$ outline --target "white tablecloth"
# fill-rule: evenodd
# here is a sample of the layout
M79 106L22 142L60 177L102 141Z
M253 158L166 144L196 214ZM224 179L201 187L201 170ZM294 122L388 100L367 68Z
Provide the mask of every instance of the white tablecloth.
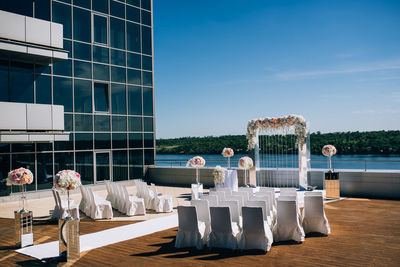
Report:
M238 181L237 170L226 170L225 173L225 180L224 184L218 185L217 184L216 188L231 188L233 192L234 191L238 191Z

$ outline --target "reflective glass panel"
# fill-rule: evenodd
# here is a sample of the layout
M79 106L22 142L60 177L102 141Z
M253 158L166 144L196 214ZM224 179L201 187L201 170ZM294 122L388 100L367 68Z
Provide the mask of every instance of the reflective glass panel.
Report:
M90 3L91 5L90 1L91 2L90 0L74 0L73 3L74 5L82 7L89 9L91 8ZM98 1L96 0L93 2Z
M72 132L69 136L69 141L58 141L54 142L54 150L58 151L69 150L73 150L73 136Z
M107 44L107 18L102 16L94 15L93 16L94 36L94 42L98 43Z
M94 63L93 66L93 79L98 80L109 81L109 65L97 64Z
M126 19L129 20L139 23L140 21L140 10L137 8L129 6L126 6Z
M111 64L116 65L125 66L125 53L124 51L116 50L112 49L111 52Z
M122 20L114 18L110 18L110 35L111 47L123 49L125 49L125 22Z
M143 80L143 85L146 86L151 86L153 85L152 78L152 72L142 72L143 79L142 82Z
M132 5L139 7L140 7L140 0L126 0L126 3Z
M153 95L152 88L143 88L143 115L152 116L153 116Z
M71 114L65 114L64 112L64 130L67 131L72 131L73 129L73 115Z
M108 12L108 0L95 0L93 1L92 2L92 8L93 10L107 14Z
M129 67L136 68L140 69L141 67L140 55L139 54L129 53L128 51L127 56L127 66Z
M89 61L91 60L91 46L87 44L76 42L74 42L74 58L76 58Z
M112 145L113 149L116 148L126 148L128 147L127 142L127 134L125 133L113 133L112 136Z
M129 147L132 148L142 148L143 146L142 141L142 134L138 133L129 133Z
M111 95L112 103L112 113L115 114L126 114L126 90L125 85L116 84L112 84L111 86L111 90L112 96Z
M95 119L94 124L94 130L97 131L110 131L110 116L104 115L95 115L94 118Z
M112 119L112 130L115 131L126 131L127 129L127 120L125 116L113 116Z
M130 155L128 156L130 156L129 161L130 165L143 165L143 150L131 150L129 151Z
M116 1L111 0L110 3L110 13L113 17L114 16L121 18L125 18L125 15L124 4L116 2Z
M35 0L34 6L35 8L35 18L38 18L43 20L50 21L50 0Z
M73 25L74 39L86 42L91 42L91 16L89 11L75 7L73 10L74 14L73 19Z
M64 152L62 153L54 153L54 161L55 173L57 173L62 170L68 169L72 170L74 169L74 165L73 163L74 157L73 152Z
M95 149L110 149L111 145L111 137L109 133L96 133L95 136Z
M35 154L13 154L12 157L12 164L11 169L14 169L22 167L29 169L34 175L35 173ZM26 190L30 191L34 191L35 189L35 180L37 179L34 179L32 184L27 184L26 186ZM17 187L13 186L13 191Z
M95 111L104 112L109 112L109 99L108 84L106 84L94 83L94 95L95 107Z
M74 76L77 77L82 78L91 79L91 63L80 61L75 60L74 63Z
M38 153L37 156L37 174L35 178L37 181L37 188L38 190L43 189L48 189L52 188L53 184L53 157L51 153Z
M127 50L128 50L135 52L139 52L140 54L140 27L138 24L127 22Z
M10 154L0 154L0 177L7 177L8 173L10 170ZM7 196L10 194L11 190L11 186L7 186L5 182L1 182L3 183L0 183L0 196Z
M9 101L9 82L8 73L9 75L8 69L0 69L0 101Z
M66 38L71 38L72 34L71 33L71 7L68 5L63 4L55 2L52 2L52 21L63 25L63 37Z
M142 115L142 98L141 87L137 86L128 86L128 113L131 115Z
M86 184L92 184L94 183L93 162L93 153L91 152L77 152L75 153L76 161L76 170L81 176L81 183L85 185Z
M154 147L154 141L153 137L154 135L149 133L145 133L144 136L144 145L145 149L147 147L149 148Z
M89 150L93 149L93 135L90 133L76 133L75 136L75 150Z
M124 83L126 82L125 69L126 68L113 67L112 65L111 70L111 79L113 82L117 82Z
M143 69L145 70L152 71L152 57L146 56L142 56L142 61Z
M141 0L141 8L151 11L151 0Z
M106 48L98 46L93 46L93 61L104 63L109 63L109 61L108 48Z
M144 123L144 131L149 132L153 132L153 118L149 118L145 117L144 119L143 117Z
M51 104L51 76L39 75L38 76L37 74L35 84L36 82L36 103L41 104Z
M53 77L53 104L58 105L63 105L64 107L64 111L67 112L72 112L72 80L69 78Z
M92 115L85 115L75 114L75 131L92 131L93 128L92 123Z
M145 151L144 149L145 161L145 165L154 165L154 150L152 149L146 149Z
M128 79L128 83L133 84L141 85L141 72L139 70L127 69Z
M9 93L9 99L11 102L32 103L33 103L34 96L33 87L33 73L26 72L22 72L10 71L9 82L9 86L10 90Z
M142 131L142 117L129 117L128 119L129 127L129 131Z
M126 180L128 179L128 161L127 152L128 151L125 150L121 151L113 151L113 181L117 181Z
M147 26L143 26L141 27L142 31L142 53L145 54L152 55L152 41L151 32L151 28L145 27Z
M141 23L145 25L151 26L151 13L143 10L141 12Z
M102 181L110 179L110 153L101 153L97 152L96 154L95 152L96 158L96 182Z
M74 84L75 107L75 112L87 113L91 113L92 111L92 85L90 81L83 80L79 80L75 79Z

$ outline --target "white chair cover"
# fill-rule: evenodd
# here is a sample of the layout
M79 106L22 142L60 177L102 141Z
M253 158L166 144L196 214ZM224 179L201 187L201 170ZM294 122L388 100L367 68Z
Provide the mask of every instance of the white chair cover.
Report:
M142 180L140 179L133 179L134 184L136 187L136 192L137 190L136 196L140 198L144 198L142 191L140 189L140 182L142 182Z
M271 217L271 218L273 221L276 217L276 209L274 208L273 201L271 198L271 194L268 192L258 192L253 196L252 200L262 200L266 201L267 205L267 215Z
M216 195L203 195L201 198L201 199L208 200L209 204L209 207L218 207L218 196Z
M141 192L144 199L146 209L154 209L153 205L153 201L154 197L153 192L149 190L149 189L146 182L143 182L139 181L140 187Z
M124 214L125 212L127 216L140 215L145 215L146 213L145 209L144 200L143 198L138 198L137 196L133 196L129 195L128 191L126 187L127 186L120 185L121 190L125 200L126 201Z
M155 185L154 184L152 185L153 199L152 206L155 211L158 212L171 212L173 211L173 207L172 196L168 195L158 195Z
M191 184L191 199L197 200L195 199L200 199L203 193L203 184Z
M321 233L326 235L330 234L330 226L324 211L322 194L321 196L314 195L316 196L310 195L304 197L304 207L302 216L303 218L302 223L305 234L315 232Z
M220 201L219 203L219 207L229 207L231 218L232 222L236 223L239 227L240 229L242 226L242 219L239 213L239 206L238 201L234 200L230 201Z
M225 192L223 191L211 191L210 190L209 195L213 195L217 196L218 200L218 202L227 200L225 198Z
M243 195L232 195L226 198L227 201L237 201L239 206L239 214L241 217L242 213L241 215L241 210L244 205Z
M297 196L297 188L281 188L279 189L280 191L280 196Z
M278 206L277 221L273 229L273 237L275 242L283 241L292 240L299 242L303 242L305 236L304 231L299 221L297 210L297 206L296 201L291 201L285 200L283 201L278 199L277 204Z
M178 221L179 225L178 232L176 237L175 246L176 248L195 247L198 249L202 249L205 243L204 234L205 230L205 226L204 222L200 222L197 220L196 209L194 206L178 206Z
M100 197L94 193L93 192L91 188L87 188L83 186L81 187L85 189L86 189L89 196L90 202L90 214L89 216L93 219L109 219L113 218L113 214L112 207L110 202Z
M211 231L211 222L210 217L209 204L208 200L204 199L199 199L201 200L191 200L191 205L195 207L196 207L197 219L200 221L205 223L205 233L204 235L206 240Z
M230 188L216 188L216 191L221 191L225 192L225 199L231 196L232 194L232 189Z
M111 186L110 184L111 182L107 180L104 181L104 182L106 186L107 193L106 200L110 201L113 205L112 195L113 195L111 190Z
M85 192L83 188L82 190L82 186L79 186L82 198L81 196L81 201L79 207L79 209L87 215L90 213L90 201L86 193L86 190Z
M57 190L53 188L52 190L54 199L56 204L55 205L54 210L52 214L52 218L55 219L63 219L67 217L68 217L68 200L61 200L60 194ZM74 218L80 219L79 208L75 203L74 200L69 200L70 204L70 215Z
M267 187L260 187L260 192L268 193L266 192L270 193L270 197L273 201L273 205L275 209L275 215L276 213L276 209L277 205L276 200L275 188Z
M261 249L265 252L269 251L272 245L273 241L273 235L270 228L265 224L263 216L262 208L258 207L242 207L243 221L243 229L239 241L239 248L243 250L244 249Z
M229 248L233 250L237 248L237 241L239 234L239 229L236 223L233 223L231 220L230 212L228 207L210 207L211 225L211 232L208 239L208 247L211 248L215 247L220 248Z
M242 196L243 200L243 203L247 202L246 201L250 200L250 196L249 191L243 191L239 190L238 192L232 192L232 196L238 196L238 195ZM254 193L250 194L253 195L253 194Z
M265 200L261 199L254 198L251 200L246 202L245 205L247 207L258 207L262 208L263 218L267 225L271 228L273 227L273 223L274 223L272 219L269 215L267 209L267 204Z

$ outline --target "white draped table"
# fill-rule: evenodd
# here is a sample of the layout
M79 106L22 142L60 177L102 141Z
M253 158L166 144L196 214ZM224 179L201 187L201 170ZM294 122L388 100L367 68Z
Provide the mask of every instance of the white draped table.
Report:
M238 191L238 179L237 170L226 170L225 173L225 182L222 184L220 184L216 185L216 188L231 188L233 192L234 191Z

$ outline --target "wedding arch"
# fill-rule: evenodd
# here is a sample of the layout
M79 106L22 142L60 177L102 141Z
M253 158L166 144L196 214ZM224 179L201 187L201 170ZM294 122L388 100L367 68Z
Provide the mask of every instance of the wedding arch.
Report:
M250 120L247 125L247 130L246 137L248 141L248 149L255 163L257 176L257 185L261 186L280 187L300 187L307 188L307 174L309 166L309 151L307 148L308 139L307 123L303 116L297 115L289 115L284 117L272 118L268 118Z

